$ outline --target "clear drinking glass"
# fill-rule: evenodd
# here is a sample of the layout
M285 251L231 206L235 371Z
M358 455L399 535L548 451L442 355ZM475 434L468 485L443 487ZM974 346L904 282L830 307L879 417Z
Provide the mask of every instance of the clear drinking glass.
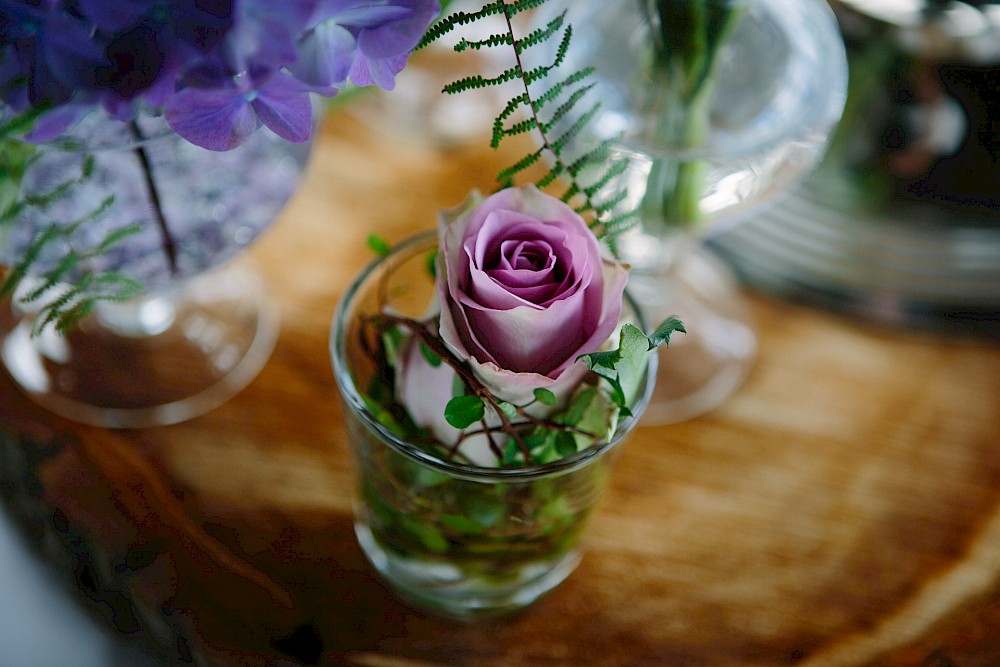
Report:
M436 456L418 444L398 437L375 415L381 410L364 397L373 394L372 383L385 383L360 343L360 317L380 312L381 304L393 312L416 318L423 317L433 296L433 282L427 270L427 256L436 248L437 237L430 233L410 240L363 271L344 295L333 321L331 344L333 368L341 392L343 412L356 469L355 529L362 550L378 573L404 600L447 617L469 620L500 615L523 608L564 580L580 562L579 540L602 495L623 442L638 421L653 389L657 357L649 354L650 364L631 418L622 419L613 438L553 463L514 469L489 468L460 464ZM641 326L634 303L630 317Z

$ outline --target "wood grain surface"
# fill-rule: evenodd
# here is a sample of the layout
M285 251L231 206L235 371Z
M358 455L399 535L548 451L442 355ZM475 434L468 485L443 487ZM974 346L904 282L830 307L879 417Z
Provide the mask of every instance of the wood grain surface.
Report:
M566 583L529 610L510 619L465 625L435 619L398 603L363 561L351 525L352 469L326 343L332 311L349 278L369 259L364 238L373 231L393 241L433 225L436 210L459 203L471 186L486 187L502 158L477 145L436 147L377 132L340 110L327 118L304 186L278 222L252 249L282 314L282 333L272 358L257 380L232 401L204 417L172 427L118 431L75 425L39 410L0 374L0 423L7 434L0 456L3 495L41 545L118 631L143 637L167 664L230 665L308 664L401 667L441 665L689 665L726 666L1000 665L1000 346L997 342L875 329L826 313L750 295L761 341L759 359L746 383L728 403L706 416L677 425L639 428L624 450L611 487L584 539L584 562Z

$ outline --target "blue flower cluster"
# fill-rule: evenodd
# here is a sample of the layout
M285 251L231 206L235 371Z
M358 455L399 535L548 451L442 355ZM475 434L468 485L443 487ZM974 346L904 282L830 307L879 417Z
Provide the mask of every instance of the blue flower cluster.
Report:
M313 122L309 93L330 97L350 83L391 89L409 54L439 10L438 0L0 0L0 103L18 112L36 108L43 111L29 138L40 142L56 138L98 105L118 120L131 120L142 108L162 112L173 130L191 143L213 150L228 150L241 144L262 125L291 142L308 140Z

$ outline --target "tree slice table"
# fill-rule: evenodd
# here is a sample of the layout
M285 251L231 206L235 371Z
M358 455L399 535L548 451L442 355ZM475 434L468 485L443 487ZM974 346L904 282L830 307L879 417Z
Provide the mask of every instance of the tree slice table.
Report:
M436 619L399 603L367 566L354 539L351 514L352 466L326 342L333 310L348 281L370 257L364 239L373 232L393 241L435 225L435 211L458 204L470 187L491 188L491 176L506 158L479 146L430 146L381 133L338 111L327 117L305 185L273 229L252 250L281 309L283 328L276 350L260 376L235 399L204 417L172 427L119 431L80 426L55 417L29 403L5 375L0 378L0 477L5 500L42 549L120 633L139 636L169 665L351 665L363 667L614 665L806 666L919 665L978 667L1000 664L1000 346L994 341L879 330L817 310L750 296L760 335L760 357L747 382L729 402L707 416L677 425L639 428L627 444L610 488L584 541L585 559L570 579L534 607L510 619L466 625Z

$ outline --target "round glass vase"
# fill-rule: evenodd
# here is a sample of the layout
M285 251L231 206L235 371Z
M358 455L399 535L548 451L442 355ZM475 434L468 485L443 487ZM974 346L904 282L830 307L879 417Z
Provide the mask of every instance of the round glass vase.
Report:
M574 0L556 0L541 10L537 23L542 26L564 11L573 28L573 42L563 67L569 72L594 67L593 99L601 101L593 120L575 141L581 151L602 141L610 141L628 166L629 207L638 213L636 227L616 239L618 252L632 267L631 289L652 320L674 313L686 323L688 334L677 339L677 352L662 360L657 390L645 415L646 423L671 423L698 416L719 406L741 385L756 358L756 333L737 281L727 266L705 248L706 239L768 206L800 180L818 163L843 109L846 92L846 56L836 21L825 0L630 0L614 3Z
M55 238L41 247L18 291L0 310L0 359L15 381L36 403L68 419L106 427L135 428L176 423L198 416L222 404L249 384L267 361L277 339L278 319L252 263L239 255L274 221L298 185L312 145L290 143L262 129L238 148L221 153L202 149L176 136L160 116L140 116L134 123L120 122L95 110L67 135L36 147L20 184L19 202L29 202L10 223L0 228L0 264L15 266L32 251L33 240L51 229ZM42 307L70 293L82 273L57 274L67 255L76 255L78 268L99 276L118 275L143 288L128 299L98 298L91 313L62 333L41 324L47 316ZM133 230L105 248L105 241L126 228Z
M423 234L404 243L362 271L343 296L334 318L331 336L332 365L339 386L349 441L356 469L355 530L363 553L382 578L405 601L441 616L468 621L510 614L531 604L570 575L581 559L580 538L606 487L617 454L643 412L653 388L657 359L653 354L631 417L621 420L612 438L552 463L519 468L490 468L461 464L436 456L420 445L398 437L377 418L368 396L373 383L383 382L360 341L360 319L386 310L412 318L423 318L434 297L434 286L426 262L437 246L436 234ZM627 316L642 327L636 305L630 301Z

